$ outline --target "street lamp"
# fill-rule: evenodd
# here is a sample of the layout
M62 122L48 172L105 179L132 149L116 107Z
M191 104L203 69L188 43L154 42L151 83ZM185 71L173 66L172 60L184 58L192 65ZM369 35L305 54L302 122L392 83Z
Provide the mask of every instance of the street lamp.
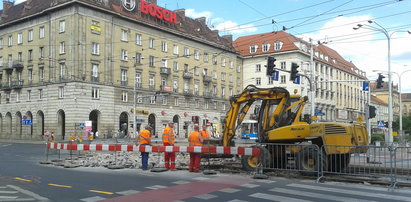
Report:
M388 120L388 137L386 141L388 140L388 144L392 142L392 123L393 119L392 104L393 106L392 99L392 83L391 62L391 55L390 50L391 42L390 42L392 35L397 31L394 31L390 33L382 26L376 22L368 19L368 23L370 24L374 23L377 27L369 25L365 24L359 24L355 27L352 29L357 30L363 28L368 29L373 31L377 31L382 33L386 36L388 44L387 50L388 54L387 56L388 62L388 81L389 93L388 100L389 104L388 111L389 115ZM411 33L410 30L406 32Z
M396 72L392 72L392 73L397 75L399 79L399 85L398 83L399 93L399 106L400 104L399 112L400 110L399 119L400 117L399 124L399 133L401 142L403 141L403 137L402 122L402 114L403 116L402 109L402 101L401 92L402 94L401 85L401 78L404 73L409 72L411 71L411 69L409 70L404 71L399 74ZM373 72L377 72L380 70L373 70ZM406 66L408 65L403 65Z

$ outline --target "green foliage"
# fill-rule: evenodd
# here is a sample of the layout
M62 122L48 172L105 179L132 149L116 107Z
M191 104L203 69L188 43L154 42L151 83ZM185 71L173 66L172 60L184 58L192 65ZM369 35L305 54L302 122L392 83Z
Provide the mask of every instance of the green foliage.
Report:
M384 142L385 138L384 139L384 134L372 134L371 139L371 144L374 144L376 140L377 141Z
M411 142L411 136L405 136L404 138L407 142Z

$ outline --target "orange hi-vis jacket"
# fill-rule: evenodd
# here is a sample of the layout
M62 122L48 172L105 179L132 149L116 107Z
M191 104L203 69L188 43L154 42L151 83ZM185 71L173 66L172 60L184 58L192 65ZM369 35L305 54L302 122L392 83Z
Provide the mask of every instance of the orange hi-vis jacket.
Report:
M202 142L200 140L200 133L196 131L192 131L194 132L191 132L188 139L189 145L190 146L201 146L202 144Z
M209 138L209 134L207 130L201 130L200 133L201 131L201 136L204 138Z
M162 135L163 143L168 143L172 145L174 145L175 141L175 136L174 132L171 127L167 126L163 131L163 137ZM169 142L169 141L169 136L171 140L171 142Z
M140 133L140 142L141 146L143 144L151 144L151 140L152 136L151 132L148 130L142 130Z

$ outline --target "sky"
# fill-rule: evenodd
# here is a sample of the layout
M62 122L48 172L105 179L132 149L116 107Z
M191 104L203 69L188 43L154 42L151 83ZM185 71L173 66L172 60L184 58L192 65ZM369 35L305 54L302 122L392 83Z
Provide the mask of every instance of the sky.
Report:
M287 32L308 41L311 37L315 42L320 41L336 51L347 60L352 62L360 69L366 72L369 80L376 80L379 71L386 74L388 70L388 49L390 52L392 78L395 85L399 82L397 74L401 76L402 92L411 93L411 77L411 34L406 33L411 30L411 0L158 0L157 4L170 10L181 9L186 9L186 16L193 18L206 17L206 21L211 29L218 29L221 35L232 34L234 40L241 36L278 31L285 28ZM360 29L354 30L359 24L363 25ZM17 0L16 4L24 1ZM384 82L388 82L387 75ZM390 40L390 49L387 47Z

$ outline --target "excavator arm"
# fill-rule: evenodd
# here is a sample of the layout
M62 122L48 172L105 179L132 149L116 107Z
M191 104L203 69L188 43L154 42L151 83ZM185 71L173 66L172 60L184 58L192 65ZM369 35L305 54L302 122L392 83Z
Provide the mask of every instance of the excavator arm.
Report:
M269 126L275 125L280 119L290 106L290 95L288 91L284 88L279 87L269 88L258 88L253 85L248 85L241 94L234 96L230 99L231 107L226 116L225 123L222 140L223 142L223 146L229 146L231 141L235 135L235 132L238 126L240 126L251 106L254 102L258 100L267 101L275 101L279 103L278 106L273 113L269 113L269 110L264 110L265 114L265 120L270 120Z

